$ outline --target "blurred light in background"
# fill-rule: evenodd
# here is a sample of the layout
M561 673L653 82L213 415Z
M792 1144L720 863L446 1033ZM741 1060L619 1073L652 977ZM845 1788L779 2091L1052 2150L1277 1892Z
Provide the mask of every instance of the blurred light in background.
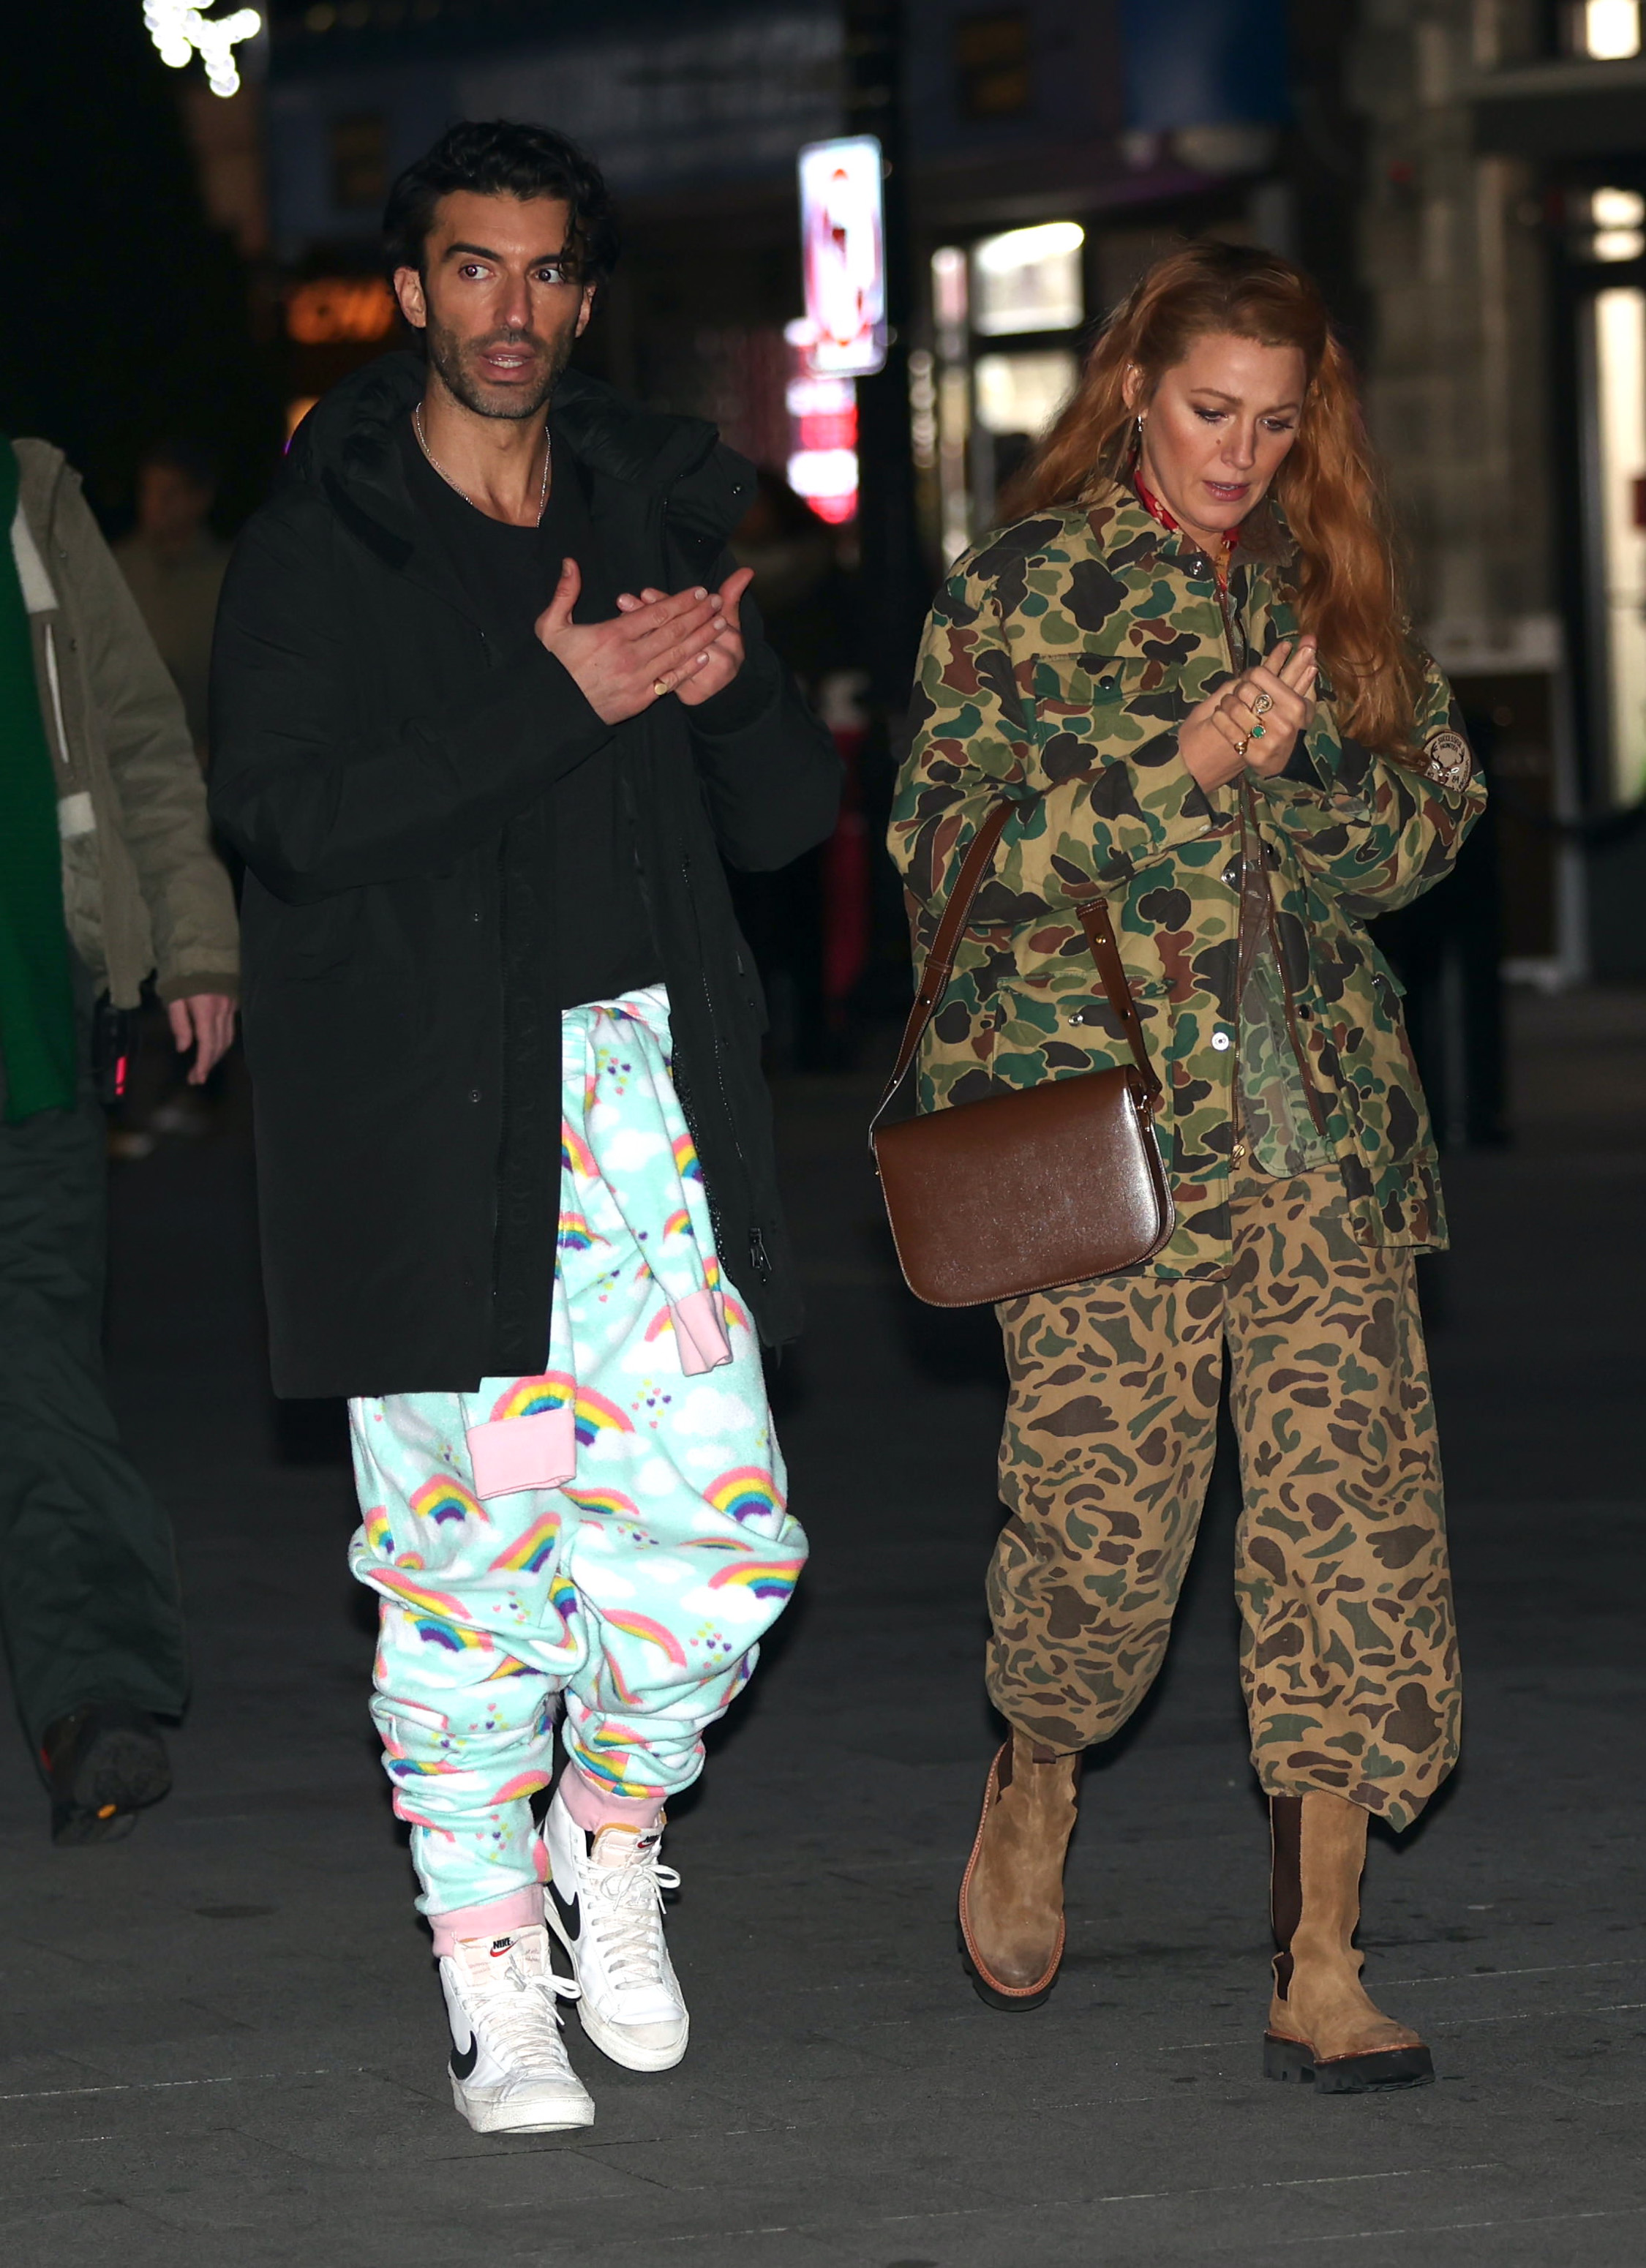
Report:
M975 365L976 414L979 423L990 433L1023 433L1036 440L1047 431L1074 388L1078 374L1078 360L1071 350L1054 350L1009 353L995 352L980 356Z
M785 394L793 444L785 468L789 484L820 519L834 526L856 517L859 481L856 390L852 379L803 373L790 379ZM810 351L809 339L790 337L790 343L800 347L803 356ZM808 328L799 324L790 326L790 335Z
M374 341L387 336L393 326L397 304L386 282L378 277L352 276L313 279L290 287L286 296L286 328L293 341L307 345Z
M1601 624L1614 792L1620 802L1633 803L1646 789L1646 529L1640 525L1641 479L1646 469L1646 293L1637 287L1603 289L1594 298L1591 340L1595 408L1593 485L1597 502L1604 600Z
M204 65L208 85L214 94L226 98L239 92L241 77L234 53L236 46L256 36L262 29L262 18L254 9L243 8L223 18L210 18L189 0L144 0L143 20L162 62L173 69L183 69L197 53Z
M934 252L931 261L934 308L938 325L944 329L964 329L968 315L967 267L966 253L958 247L947 247Z
M973 251L973 323L979 335L996 335L1077 328L1085 320L1080 257L1084 240L1084 230L1075 221L1058 221L1016 230L982 239Z
M937 468L938 431L937 410L938 400L933 355L925 349L913 350L908 359L912 454L917 471L930 472Z
M971 431L971 375L969 364L969 262L965 249L949 245L932 253L930 266L934 326L939 367L936 381L937 465L938 477L940 540L945 564L950 566L966 549L971 539L971 500L968 453Z
M1595 190L1589 198L1590 216L1595 229L1591 249L1593 259L1602 261L1625 261L1638 259L1646 252L1646 197L1635 190L1606 188Z
M1597 60L1619 60L1635 57L1642 49L1640 0L1585 0L1576 11L1577 52Z
M880 142L872 136L855 136L811 144L801 151L798 160L806 319L812 329L806 357L813 372L841 377L869 376L884 367L887 345L883 217L883 160Z

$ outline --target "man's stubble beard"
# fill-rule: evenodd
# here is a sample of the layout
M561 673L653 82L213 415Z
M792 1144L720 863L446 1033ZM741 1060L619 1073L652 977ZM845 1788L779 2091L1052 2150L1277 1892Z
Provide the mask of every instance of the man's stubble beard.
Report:
M456 401L480 416L520 422L535 416L551 402L555 386L569 361L576 334L569 332L549 349L549 360L539 386L523 395L511 393L505 404L498 404L481 393L466 368L465 351L480 344L515 343L535 350L545 343L533 334L507 334L481 342L465 340L452 328L430 319L424 332L428 360Z

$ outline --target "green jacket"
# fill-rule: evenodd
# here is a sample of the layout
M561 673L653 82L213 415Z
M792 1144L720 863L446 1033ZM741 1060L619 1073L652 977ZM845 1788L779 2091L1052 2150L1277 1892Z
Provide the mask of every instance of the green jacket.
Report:
M1232 662L1211 567L1187 534L1167 533L1124 487L1111 486L1091 505L1050 510L1002 531L958 564L932 610L919 665L913 743L902 770L889 840L907 885L917 954L924 954L965 847L992 802L1003 793L1017 804L922 1051L921 1107L928 1109L1129 1061L1122 1032L1103 998L1074 908L1083 895L1106 895L1152 1058L1166 1089L1158 1123L1179 1223L1152 1266L1162 1276L1213 1276L1231 1263L1230 1189L1237 1068L1240 789L1201 790L1179 759L1176 725L1211 688L1297 629L1286 580L1292 547L1277 514L1254 514L1233 557L1229 592L1246 650ZM1304 1059L1361 1242L1437 1248L1446 1238L1432 1137L1392 972L1363 923L1419 895L1446 873L1485 799L1478 767L1452 726L1450 689L1431 661L1416 722L1421 756L1401 764L1342 737L1328 688L1285 777L1252 780L1251 797L1275 909L1275 933Z
M71 470L58 450L39 438L14 442L20 475L18 521L10 534L30 615L37 686L56 780L67 924L76 951L117 1006L134 1006L150 974L165 1001L202 993L237 994L239 987L238 925L229 879L211 846L202 780L179 696Z

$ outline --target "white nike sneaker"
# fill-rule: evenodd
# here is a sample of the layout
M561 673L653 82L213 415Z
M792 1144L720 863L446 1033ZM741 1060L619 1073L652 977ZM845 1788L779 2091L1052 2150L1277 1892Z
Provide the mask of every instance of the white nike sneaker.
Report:
M595 2105L568 2061L557 1999L576 1997L577 1986L553 1973L546 1927L531 1926L492 1940L464 1940L437 1963L453 2040L449 2072L455 2104L476 2132L544 2132L585 2127L594 2121Z
M679 1886L679 1874L658 1863L663 1822L647 1830L611 1823L591 1834L574 1821L555 1792L543 1828L552 1876L546 1889L546 1920L571 1958L579 1991L579 2015L584 2034L606 2055L630 2070L661 2071L679 2064L686 2051L690 2021L664 1939L662 1892Z

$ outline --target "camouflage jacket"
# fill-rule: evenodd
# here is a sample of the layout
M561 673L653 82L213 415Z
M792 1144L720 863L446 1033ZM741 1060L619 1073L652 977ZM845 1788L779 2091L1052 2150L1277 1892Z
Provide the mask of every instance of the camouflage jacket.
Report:
M1186 534L1169 533L1118 485L1090 504L1050 510L1005 529L959 562L932 609L919 664L913 742L900 776L889 843L906 880L917 957L925 954L965 847L993 801L1005 794L1016 806L922 1052L920 1107L927 1109L1129 1061L1121 1027L1105 1000L1075 909L1083 897L1106 895L1151 1057L1166 1090L1157 1123L1179 1220L1153 1267L1162 1276L1215 1276L1230 1263L1229 1193L1238 1064L1239 787L1201 790L1178 756L1176 725L1232 670L1229 639L1211 567ZM1445 1238L1434 1145L1392 972L1363 923L1412 900L1445 874L1484 801L1484 783L1454 724L1447 682L1429 662L1415 726L1421 755L1400 763L1343 737L1328 688L1284 776L1250 785L1294 1023L1359 1241L1437 1248ZM1297 630L1287 573L1293 550L1279 515L1264 509L1249 522L1231 563L1229 594L1244 666Z

